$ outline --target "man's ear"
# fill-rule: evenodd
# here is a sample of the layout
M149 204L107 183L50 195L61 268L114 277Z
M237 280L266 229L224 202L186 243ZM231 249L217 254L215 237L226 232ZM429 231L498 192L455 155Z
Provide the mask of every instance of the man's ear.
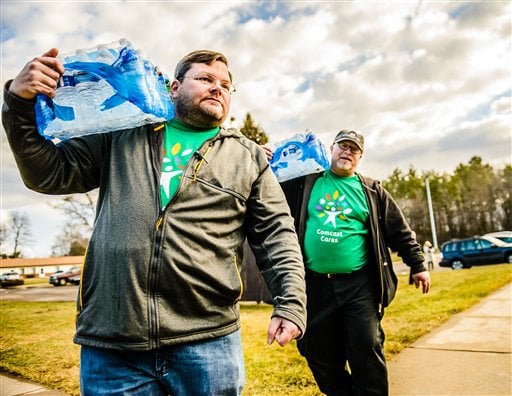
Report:
M175 80L177 79L173 80L170 86L170 92L171 100L173 101L177 94L177 90L178 90L181 83L177 80Z

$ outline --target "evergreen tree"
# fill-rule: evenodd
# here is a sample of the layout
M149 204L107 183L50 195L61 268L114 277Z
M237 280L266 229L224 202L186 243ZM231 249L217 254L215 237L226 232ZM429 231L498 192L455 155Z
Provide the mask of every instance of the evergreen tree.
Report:
M257 124L253 121L252 117L248 111L245 118L243 126L240 129L241 133L248 138L260 145L266 144L268 141L268 137L262 128Z

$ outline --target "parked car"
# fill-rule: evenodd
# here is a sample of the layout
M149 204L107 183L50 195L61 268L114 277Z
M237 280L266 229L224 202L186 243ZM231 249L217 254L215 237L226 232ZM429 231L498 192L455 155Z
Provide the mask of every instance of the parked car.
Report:
M76 277L80 278L81 272L81 267L76 266L66 271L58 271L50 276L49 283L55 286L64 286L69 283L74 284L79 284L75 283Z
M19 274L14 271L11 271L0 275L0 283L1 287L14 286L18 285L22 285L25 283L24 282L23 278Z
M72 276L68 278L68 282L74 285L78 285L80 284L81 274L77 274L77 275Z
M512 243L512 231L502 231L498 232L495 232L482 235L484 236L488 236L496 238L501 240L506 243Z
M484 264L505 263L512 263L512 243L506 243L499 239L488 236L479 236L469 238L452 240L443 244L441 248L441 260L438 264L442 267L450 267L454 269L470 268L474 265Z

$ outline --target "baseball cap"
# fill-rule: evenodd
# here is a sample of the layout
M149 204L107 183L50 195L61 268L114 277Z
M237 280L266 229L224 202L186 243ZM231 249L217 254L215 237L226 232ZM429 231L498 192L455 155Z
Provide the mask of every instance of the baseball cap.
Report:
M345 140L351 141L357 145L359 147L361 151L364 151L364 137L360 134L354 131L345 130L341 130L336 136L333 143L337 143L341 141L347 141Z

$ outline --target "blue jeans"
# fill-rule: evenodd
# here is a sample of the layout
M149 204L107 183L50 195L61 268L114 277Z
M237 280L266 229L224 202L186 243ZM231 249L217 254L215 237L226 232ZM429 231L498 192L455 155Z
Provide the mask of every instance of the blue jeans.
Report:
M149 351L123 351L85 346L81 347L80 376L80 387L82 396L115 395L130 395L151 396L155 395L190 396L237 396L241 394L245 380L245 373L240 331L225 336L200 342L161 348Z

